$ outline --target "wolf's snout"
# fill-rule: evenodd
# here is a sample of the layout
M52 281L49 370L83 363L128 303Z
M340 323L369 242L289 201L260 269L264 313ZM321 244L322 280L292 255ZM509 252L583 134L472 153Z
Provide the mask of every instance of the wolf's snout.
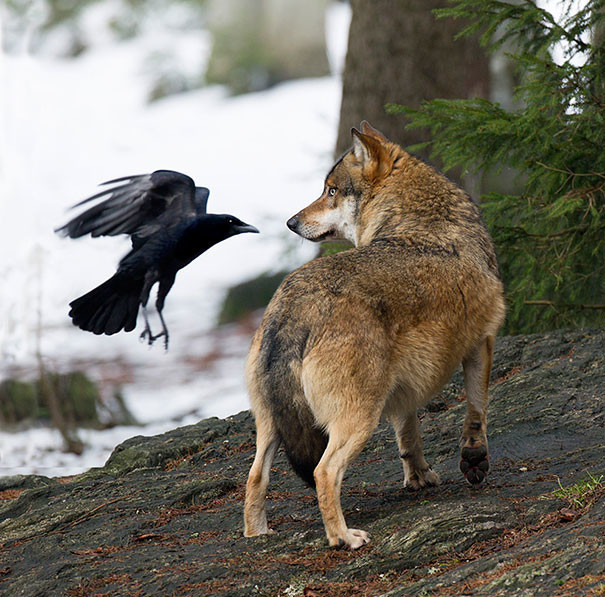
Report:
M297 215L295 215L288 220L286 224L289 229L295 232L296 232L299 223L299 219Z

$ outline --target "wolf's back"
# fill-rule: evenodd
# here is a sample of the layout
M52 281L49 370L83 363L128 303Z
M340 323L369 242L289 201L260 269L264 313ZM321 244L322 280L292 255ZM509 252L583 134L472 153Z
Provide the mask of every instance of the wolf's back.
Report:
M267 319L263 328L257 367L258 380L263 397L269 408L275 425L289 460L295 472L311 487L315 487L313 472L324 452L328 441L328 435L317 426L315 419L306 401L295 399L303 394L300 379L296 378L295 370L299 371L309 334L309 328L302 321L293 321L291 317L282 317L277 313Z

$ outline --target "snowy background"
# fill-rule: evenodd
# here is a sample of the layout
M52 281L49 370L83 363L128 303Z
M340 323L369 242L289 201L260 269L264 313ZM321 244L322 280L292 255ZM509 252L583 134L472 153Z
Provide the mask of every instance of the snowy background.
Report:
M38 346L49 370L68 371L82 367L108 391L120 388L132 413L145 427L118 427L103 431L81 430L80 437L87 445L81 457L62 452L62 439L57 431L45 428L0 433L0 475L34 473L51 476L70 475L104 463L114 446L132 435L151 435L210 416L227 416L249 407L241 373L252 330L250 324L213 331L219 304L227 287L263 272L295 267L312 257L315 247L294 237L283 223L320 194L335 144L340 103L340 74L344 61L350 14L347 4L334 3L328 11L326 29L332 77L284 83L264 92L232 97L221 87L211 87L148 103L145 58L165 35L164 16L146 24L146 32L133 40L118 43L95 25L102 4L90 11L87 36L95 41L90 50L74 59L55 59L52 52L32 55L21 49L0 56L0 379L10 375L34 378ZM191 175L198 185L210 187L210 212L231 213L261 229L261 235L242 235L221 243L180 272L163 311L171 333L169 353L159 343L151 348L137 340L141 325L132 333L98 337L73 327L67 315L69 302L108 278L129 246L128 239L82 239L75 241L58 237L52 231L70 217L67 207L96 192L96 184L120 176L150 172L156 169L173 169ZM198 31L164 40L193 71L207 58L211 41Z

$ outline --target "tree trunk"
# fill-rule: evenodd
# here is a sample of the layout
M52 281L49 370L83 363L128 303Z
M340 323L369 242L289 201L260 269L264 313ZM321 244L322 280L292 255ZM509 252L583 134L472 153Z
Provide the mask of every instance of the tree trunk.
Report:
M447 6L446 0L351 0L353 10L343 82L343 91L336 154L339 155L351 145L350 127L358 127L361 120L367 120L389 138L405 147L428 139L427 130L405 130L405 118L400 115L388 115L385 110L385 104L394 103L417 108L424 99L489 97L489 69L488 60L476 41L471 39L461 39L454 41L453 37L463 26L462 22L451 19L435 19L431 9Z

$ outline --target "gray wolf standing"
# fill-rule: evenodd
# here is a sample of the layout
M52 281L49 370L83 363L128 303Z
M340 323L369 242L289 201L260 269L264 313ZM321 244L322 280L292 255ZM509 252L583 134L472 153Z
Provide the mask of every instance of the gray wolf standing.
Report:
M247 484L244 516L246 537L270 532L266 517L266 493L272 460L281 443L296 473L315 488L329 544L356 549L370 541L366 531L348 528L340 505L341 483L348 465L361 451L383 415L393 424L403 465L404 485L413 489L440 483L424 457L416 408L425 404L444 386L459 363L463 364L467 407L462 434L460 467L469 483L481 483L488 469L487 419L488 387L494 340L505 316L503 289L492 242L475 204L461 188L363 122L360 131L352 128L353 146L327 174L322 196L290 219L287 225L308 240L348 239L355 248L311 261L288 276L276 292L253 339L246 366L246 377L257 430L257 449Z

